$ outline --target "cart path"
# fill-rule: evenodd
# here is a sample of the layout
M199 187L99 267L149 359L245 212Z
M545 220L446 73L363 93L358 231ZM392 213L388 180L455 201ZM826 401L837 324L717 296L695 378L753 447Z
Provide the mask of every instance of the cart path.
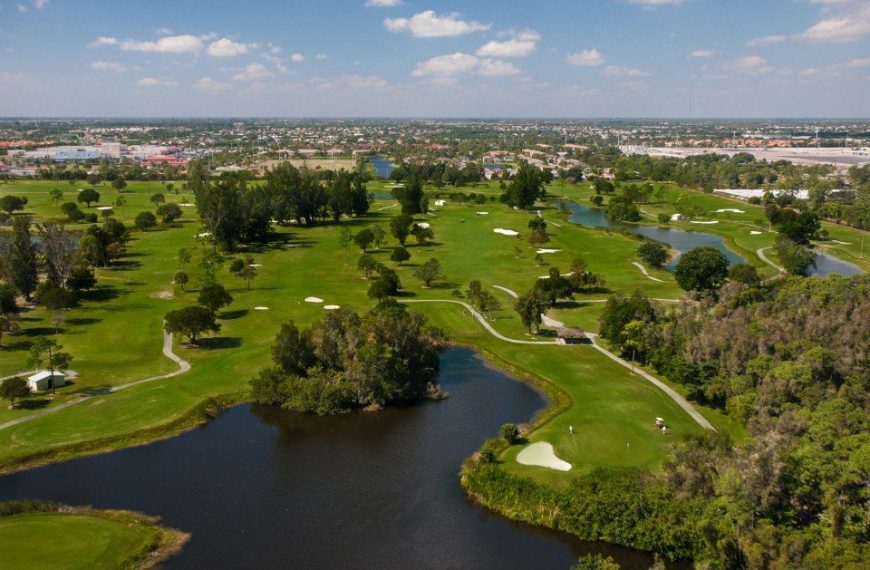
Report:
M506 293L513 298L516 299L520 296L514 291L505 287L497 285L493 285L493 287L502 291Z
M142 384L159 380L171 378L186 373L191 369L191 365L173 352L173 334L164 332L162 354L180 366L177 370L166 374L150 377L110 387L105 390L89 394L83 394L76 398L50 408L0 424L0 430L19 425L73 406L100 396L109 394Z
M651 275L645 266L638 262L632 262L632 264L640 270L643 274L643 275L652 280L657 282L664 283L665 281Z
M766 256L763 251L770 248L764 247L757 250L756 254L762 261L771 266L781 273L785 272L784 268L776 264L768 258Z

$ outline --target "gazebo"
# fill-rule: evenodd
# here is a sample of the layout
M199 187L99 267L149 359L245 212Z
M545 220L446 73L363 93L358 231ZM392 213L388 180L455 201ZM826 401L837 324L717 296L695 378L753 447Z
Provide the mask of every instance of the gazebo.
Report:
M557 331L557 337L562 344L588 344L590 341L582 329L574 328L559 328Z

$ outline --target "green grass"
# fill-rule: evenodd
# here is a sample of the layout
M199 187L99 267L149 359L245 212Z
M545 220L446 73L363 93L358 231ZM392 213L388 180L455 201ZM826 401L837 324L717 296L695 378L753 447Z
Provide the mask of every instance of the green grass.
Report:
M113 437L123 445L144 441L136 433L168 435L175 426L189 426L185 419L204 399L246 390L248 379L269 362L269 347L280 325L291 319L304 326L324 315L323 307L302 301L311 295L364 312L373 305L365 296L369 284L355 268L360 251L340 248L335 225L280 228L274 244L251 250L261 267L250 291L224 268L219 279L231 289L236 301L224 312L220 334L193 350L176 344L176 351L194 366L188 374L113 393L0 432L0 470L38 453L52 461L76 453L110 448ZM495 339L456 305L414 304L454 340L481 348L490 359L522 376L557 387L549 389L571 408L545 423L530 439L552 441L558 454L578 466L577 473L602 465L623 465L657 469L668 453L669 443L684 433L699 429L674 403L643 380L588 347L514 346ZM0 409L0 422L32 413L41 405L55 406L83 389L117 384L171 370L175 366L161 355L161 319L168 310L195 303L201 247L194 237L199 231L193 208L185 208L185 217L176 227L136 234L122 267L99 271L100 285L79 308L71 309L57 338L75 358L73 368L81 374L75 384L61 389L53 399L43 398L24 409ZM605 275L610 291L630 293L637 289L653 297L678 298L682 293L665 273L665 284L646 279L634 266L637 239L560 222L557 210L543 209L543 216L562 225L549 227L553 241L546 246L561 251L546 256L547 266L536 267L533 250L522 237L531 214L489 202L484 205L449 204L428 216L437 241L428 246L409 246L413 259L398 269L404 287L403 298L449 299L453 288L465 289L470 280L479 279L487 286L500 285L523 293L552 265L567 271L572 258L583 257L591 270ZM35 335L53 332L44 309L27 312L21 334L5 339L0 355L0 376L25 368L27 348ZM61 185L43 182L15 182L0 187L0 194L20 194L30 197L28 212L41 216L56 216L60 208L49 201L48 189ZM594 331L603 305L581 301L554 310L554 318ZM504 307L493 316L493 327L513 338L529 338L511 307L511 297L495 290ZM158 183L130 183L126 219L151 206L148 196L163 189ZM431 257L437 257L447 272L444 280L427 290L412 276L415 267ZM354 231L376 221L388 228L388 218L397 212L391 201L377 201L366 220L346 222ZM192 276L186 293L170 284L175 272L180 269L176 256L182 246L195 255L186 269ZM651 426L655 416L664 416L674 428L666 438ZM540 468L526 468L509 462L510 467L548 480L559 476ZM703 412L718 426L731 430L726 418L709 409ZM521 238L506 237L491 231L498 227L520 231ZM118 192L102 186L103 202L113 202ZM379 261L389 264L389 249L372 253ZM576 427L575 439L566 439L568 424ZM166 195L169 200L183 202L182 195ZM383 183L372 183L369 190L383 190ZM283 240L303 247L282 248ZM498 185L490 184L484 188L493 195ZM489 211L489 216L475 216L475 211ZM269 311L254 311L255 306L268 306Z
M72 512L34 512L0 518L0 570L26 569L31 570L93 570L143 567L158 560L154 556L155 552L162 558L172 552L160 552L165 549L175 550L187 539L183 534L156 526L151 520L136 514L119 511L99 511L87 509L72 509Z

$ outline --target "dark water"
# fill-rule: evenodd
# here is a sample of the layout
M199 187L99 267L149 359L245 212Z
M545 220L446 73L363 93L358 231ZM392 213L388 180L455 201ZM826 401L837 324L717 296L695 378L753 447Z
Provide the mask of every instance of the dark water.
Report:
M678 229L653 226L626 224L615 224L608 219L603 209L597 209L570 202L565 203L572 212L569 218L571 222L591 227L621 229L668 245L673 249L683 253L698 247L713 247L724 253L731 265L745 262L744 258L734 253L726 247L722 238L713 234L697 231L686 231ZM665 268L673 271L680 256L676 256Z
M393 162L380 156L376 155L369 158L375 170L376 175L380 178L389 178L394 168Z
M468 501L456 477L462 461L505 421L526 421L546 403L534 390L486 366L473 351L453 348L442 355L441 383L452 394L448 399L409 408L325 418L298 415L267 407L239 406L203 428L151 445L62 463L0 478L0 500L37 498L101 508L124 508L161 516L166 524L192 533L192 539L181 554L165 566L172 569L235 568L567 568L583 553L599 552L613 556L626 569L648 569L652 559L642 553L598 543L582 543L567 536L510 522Z
M844 277L850 277L855 275L859 275L865 273L857 266L825 253L816 253L816 268L811 268L810 275L821 277L834 273L838 274Z

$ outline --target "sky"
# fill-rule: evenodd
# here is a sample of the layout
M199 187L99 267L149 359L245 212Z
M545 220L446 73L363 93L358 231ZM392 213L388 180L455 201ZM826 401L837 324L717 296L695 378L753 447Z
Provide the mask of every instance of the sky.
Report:
M870 0L325 0L199 1L0 0L0 116L73 117L590 117L716 118L721 117L870 117Z

